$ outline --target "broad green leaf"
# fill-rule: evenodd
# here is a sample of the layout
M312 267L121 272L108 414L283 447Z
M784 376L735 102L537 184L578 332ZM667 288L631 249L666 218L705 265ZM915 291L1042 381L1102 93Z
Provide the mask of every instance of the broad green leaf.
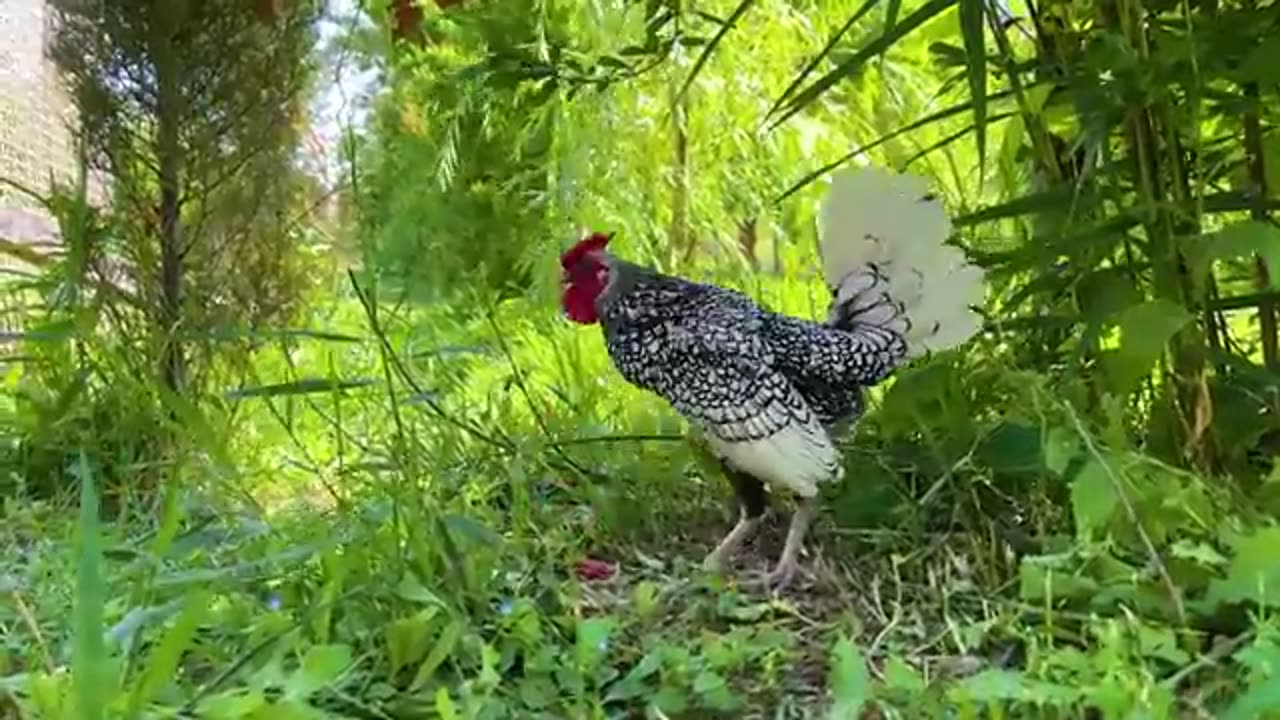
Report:
M336 682L350 665L352 661L352 651L350 646L344 644L315 645L307 650L300 667L288 678L284 691L286 698L299 701L307 699L320 690Z
M1225 578L1212 581L1208 594L1208 601L1215 603L1240 603L1255 602L1269 606L1280 606L1280 555L1276 551L1280 546L1280 527L1273 526L1260 529L1243 537L1236 543Z
M1038 603L1047 600L1072 599L1085 599L1095 596L1099 589L1099 583L1092 578L1079 572L1074 557L1068 556L1029 556L1023 558L1019 566L1019 597L1024 601Z
M718 673L710 670L702 670L694 680L693 691L702 698L703 702L709 707L723 712L734 709L741 704L735 696L726 679Z
M1108 472L1097 459L1091 459L1080 471L1072 482L1071 491L1071 502L1077 537L1085 538L1092 537L1106 529L1119 505L1119 499L1113 482Z
M887 658L883 669L884 683L889 688L907 692L916 697L922 694L928 689L924 678L918 670L897 655L892 655Z
M660 609L659 596L659 587L652 581L646 580L637 584L632 592L632 601L637 615L643 619L651 617Z
M1011 421L1006 421L997 426L991 433L980 442L976 454L984 464L999 473L1016 473L1039 472L1044 466L1041 437L1039 429L1033 426Z
M551 680L543 676L526 676L520 682L518 692L521 702L527 707L534 710L543 710L553 706L559 695L559 691Z
M1225 720L1250 720L1272 716L1280 707L1280 657L1280 645L1277 644L1275 634L1263 625L1259 634L1250 645L1237 652L1234 661L1246 669L1253 680L1247 691L1237 697L1219 717Z
M1034 679L1020 672L1000 669L987 669L963 681L946 692L952 700L966 700L984 703L1013 700L1035 703L1042 706L1057 706L1065 708L1082 696L1085 690Z
M388 653L389 671L393 675L403 668L421 661L427 652L430 636L431 622L439 612L439 606L430 606L409 617L396 620L388 625L385 632Z
M427 588L412 574L405 574L397 585L394 593L403 599L425 605L443 608L447 605L438 595Z
M1246 55L1245 59L1240 64L1235 74L1239 83L1257 83L1261 85L1273 85L1280 80L1280 37L1272 35L1266 37Z
M987 115L986 94L987 81L984 19L985 0L959 0L960 23L967 59L967 75L974 112L974 124L978 154L979 178L985 177L985 162Z
M1267 267L1272 289L1280 289L1280 229L1270 224L1252 220L1244 220L1227 226L1213 235L1210 246L1210 260L1235 259L1249 259L1255 254L1263 259Z
M577 625L576 640L576 656L579 666L583 668L590 668L602 660L607 648L608 641L613 627L613 621L606 617L595 617L579 621Z
M663 666L663 655L657 650L651 650L621 679L611 686L606 696L606 701L614 701L630 699L648 692L645 680L651 677Z
M1129 308L1121 314L1117 323L1120 333L1120 345L1118 349L1103 354L1102 361L1114 392L1121 396L1126 395L1138 386L1159 360L1172 337L1194 319L1185 309L1169 300L1155 299Z
M650 702L656 707L668 715L679 715L686 712L690 703L685 691L679 686L672 684L664 684L650 698Z
M1075 432L1069 429L1061 427L1055 427L1048 430L1043 439L1042 450L1045 468L1055 475L1062 476L1072 460L1078 456L1081 450L1081 441Z
M442 518L444 523L449 529L469 542L491 547L502 543L502 536L473 517L461 514L451 513Z
M1203 542L1197 542L1184 538L1173 543L1169 550L1172 557L1186 559L1207 567L1215 567L1227 565L1229 561L1217 549Z
M863 706L871 699L872 693L870 678L863 655L849 638L843 637L837 641L833 650L833 662L829 681L833 698L833 704L828 715L829 720L840 720L859 717Z

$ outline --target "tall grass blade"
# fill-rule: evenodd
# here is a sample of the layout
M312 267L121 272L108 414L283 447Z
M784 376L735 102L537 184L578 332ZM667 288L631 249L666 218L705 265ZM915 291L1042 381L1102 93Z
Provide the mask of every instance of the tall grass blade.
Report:
M867 0L845 23L837 32L833 34L826 44L805 66L775 101L766 114L766 120L774 114L808 78L821 61L826 58L839 40L844 37L848 30L879 2L879 0Z
M80 477L80 507L75 546L76 594L74 617L73 666L72 682L79 718L83 720L102 720L109 697L108 659L104 641L104 608L106 600L106 588L103 576L103 551L99 525L99 502L92 473L82 450L74 473Z
M893 139L940 121L953 117L969 110L973 107L973 101L969 100L940 110L884 135L869 143L859 146L837 159L807 174L774 199L774 203L780 203L792 195L806 187L815 180L860 154L868 152ZM1012 95L1012 91L1002 91L987 97L988 102L1002 99Z
M959 0L931 0L891 28L890 28L856 52L851 58L832 71L820 78L789 102L785 111L769 126L770 131L780 125L818 99L838 82L857 73L868 60L886 51L905 36L948 9Z
M324 378L306 378L296 381L236 389L223 394L228 399L238 399L323 393L371 386L377 383L375 379L367 378L347 380Z
M677 101L683 99L689 88L722 40L749 8L754 4L755 0L742 0L726 20L721 25L718 31L704 47L686 79L680 88L676 97Z
M986 0L960 0L960 23L967 59L967 77L973 104L974 122L978 156L979 178L985 177L986 125L987 119L986 92L987 84L984 20L984 8Z

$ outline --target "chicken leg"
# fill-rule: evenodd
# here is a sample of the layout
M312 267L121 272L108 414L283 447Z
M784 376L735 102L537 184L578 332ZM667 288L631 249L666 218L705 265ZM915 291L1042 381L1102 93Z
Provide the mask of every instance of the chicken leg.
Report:
M800 552L809 527L817 511L817 498L801 498L792 517L782 552L774 569L764 576L763 583L767 588L776 593L783 591L791 584L798 569Z
M727 569L729 562L740 547L754 536L761 524L767 505L767 498L764 484L753 476L736 470L721 459L721 466L733 485L739 508L739 518L737 522L716 548L706 557L703 563L704 571L720 573Z

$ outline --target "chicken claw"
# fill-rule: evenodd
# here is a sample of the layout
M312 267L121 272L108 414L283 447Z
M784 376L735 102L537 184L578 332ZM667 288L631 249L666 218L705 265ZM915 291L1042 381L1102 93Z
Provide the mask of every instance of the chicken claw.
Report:
M783 550L774 569L752 583L776 594L788 589L791 585L799 568L799 556L807 530L817 510L817 500L813 498L806 498L801 500L799 505L791 520Z

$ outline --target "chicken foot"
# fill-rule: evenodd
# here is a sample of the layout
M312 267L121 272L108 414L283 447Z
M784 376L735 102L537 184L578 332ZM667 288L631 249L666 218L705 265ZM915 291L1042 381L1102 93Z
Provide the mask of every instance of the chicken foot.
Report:
M792 582L799 567L799 554L802 549L805 537L818 508L818 499L814 498L801 498L797 508L791 519L783 549L775 568L757 580L756 584L761 585L775 593L779 593L788 588Z

